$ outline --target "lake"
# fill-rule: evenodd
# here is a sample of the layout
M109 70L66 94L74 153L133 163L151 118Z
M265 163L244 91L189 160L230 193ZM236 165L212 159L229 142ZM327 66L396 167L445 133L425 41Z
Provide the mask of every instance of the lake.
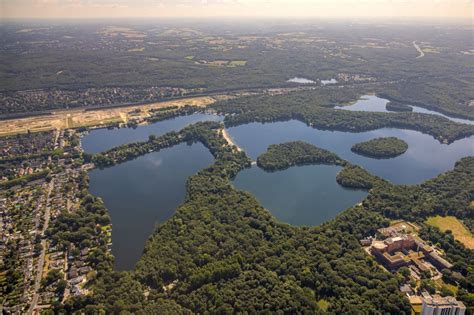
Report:
M103 198L111 216L113 226L112 241L112 252L115 257L115 270L131 270L141 255L145 243L156 225L169 219L185 198L185 184L188 177L213 163L213 157L202 144L182 144L102 170L95 169L90 172L90 193ZM301 122L292 120L265 124L252 123L227 129L234 140L253 159L265 152L269 145L290 141L302 140L336 153L341 157L395 183L419 183L452 168L455 162L465 156L474 155L474 137L459 140L449 145L439 143L433 137L414 131L385 128L368 132L356 133L316 130ZM255 166L240 172L233 181L234 187L251 192L279 221L297 225L318 225L331 219L345 209L361 201L366 195L366 191L346 189L336 183L336 175L341 167L322 165L307 165L276 172L266 172ZM221 116L209 114L193 114L135 128L109 129L94 130L82 138L83 149L92 153L103 151L115 146L131 142L147 140L149 135L161 135L172 130L177 131L190 124L206 120L222 120ZM360 156L349 151L353 144L382 136L395 136L407 142L409 147L406 153L395 158L380 160ZM385 107L386 100L368 96L352 106L359 106L364 103Z
M336 182L336 175L342 168L338 166L322 165L309 165L293 167L285 170L273 172L266 172L255 165L242 171L237 175L233 182L236 188L251 192L264 207L269 210L279 221L296 225L304 225L315 226L332 219L343 210L363 200L368 192L344 188Z
M474 136L456 141L450 145L440 143L431 136L415 131L387 128L366 132L356 133L318 130L310 127L300 121L292 120L287 122L261 123L254 123L228 128L229 133L237 144L254 160L261 154L265 152L270 144L275 144L297 140L302 140L335 153L354 164L362 166L370 172L398 184L411 184L420 183L441 173L453 168L455 162L463 157L474 155ZM375 159L361 156L354 153L349 149L356 143L379 137L389 137L391 136L398 137L408 143L408 150L403 154L397 157L389 159Z
M178 206L184 201L186 190L185 184L188 177L213 163L213 157L201 143L191 145L182 144L157 152L151 153L133 160L103 170L95 169L89 172L91 193L103 199L111 217L112 223L112 252L115 257L115 270L127 270L132 269L142 253L145 242L152 233L156 224L164 222L172 216Z
M299 77L295 77L288 80L287 81L287 82L303 84L312 84L316 83L315 81L308 79Z
M316 130L299 121L292 121L269 123L252 123L227 129L235 142L254 160L267 150L268 145L297 140L302 140L333 152L352 163L363 167L374 174L398 184L409 184L420 183L454 167L455 162L462 157L474 155L474 136L466 139L459 140L449 145L439 143L433 137L414 131L385 128L369 132L355 133ZM307 165L274 172L266 172L255 165L251 168L241 171L233 181L234 187L252 193L264 207L270 211L280 221L297 225L317 225L334 218L338 213L359 202L368 194L364 191L347 189L336 183L336 175L341 168L337 166L317 165ZM353 144L375 138L393 136L403 139L408 143L409 149L402 155L389 159L374 159L357 155L350 150Z
M329 80L321 80L322 85L333 84L335 84L339 82L335 79L333 78Z
M181 116L147 125L141 125L135 128L121 128L109 129L105 128L92 130L81 139L82 147L85 152L95 154L123 144L140 141L144 141L148 140L149 135L153 135L160 136L171 131L178 131L191 124L201 121L221 121L224 117L213 114L196 113L194 114L185 116Z
M358 100L355 104L346 106L336 106L333 108L338 109L356 111L379 112L391 112L386 109L386 105L389 101L385 99L378 97L374 95L365 95ZM455 122L467 124L474 124L474 121L470 120L451 117L435 111L412 105L408 105L413 109L413 112L420 113L435 115L443 117Z

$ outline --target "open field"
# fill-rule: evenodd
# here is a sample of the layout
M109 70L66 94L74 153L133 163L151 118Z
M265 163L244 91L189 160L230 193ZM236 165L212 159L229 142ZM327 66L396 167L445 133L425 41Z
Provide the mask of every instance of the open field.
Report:
M195 61L195 64L211 66L218 67L235 67L244 66L247 64L247 60L210 60L212 61L204 60L199 60ZM194 56L186 56L185 59L189 60L193 60Z
M105 28L100 32L100 33L105 36L122 36L126 38L143 38L147 36L146 34L140 31L134 30L130 28L124 27L109 26Z
M150 116L149 110L176 106L180 107L188 105L205 107L215 102L215 98L207 96L195 97L184 99L160 102L142 105L138 105L91 110L87 111L83 109L65 110L54 111L51 115L37 116L0 121L0 137L5 136L30 132L36 132L52 130L104 125L112 123L127 123L131 117L137 120L143 119Z
M474 249L474 238L470 232L456 217L452 216L448 216L444 217L438 215L427 219L427 224L438 227L442 231L451 230L455 239L459 241L464 244L466 248Z

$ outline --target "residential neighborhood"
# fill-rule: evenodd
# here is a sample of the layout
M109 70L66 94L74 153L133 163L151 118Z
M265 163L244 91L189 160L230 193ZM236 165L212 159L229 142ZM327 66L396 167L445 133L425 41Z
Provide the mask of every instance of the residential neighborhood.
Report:
M97 245L102 244L106 252L110 246L110 224L100 228L92 235L92 239L80 243L79 247L73 242L66 241L67 235L51 232L65 216L72 215L80 210L84 191L84 169L76 161L80 155L80 147L77 134L73 131L56 131L33 134L34 142L24 142L24 136L0 138L0 149L8 157L9 161L2 170L5 175L2 184L13 182L12 186L0 192L0 283L1 293L0 308L2 313L27 314L39 313L42 308L49 308L52 304L61 302L69 296L88 295L87 282L95 276L90 257ZM45 175L33 179L30 175L38 173ZM16 162L21 155L23 165ZM29 165L25 175L25 163Z
M3 107L2 113L7 113L16 109L26 107L32 107L41 108L51 106L58 108L72 108L77 107L100 106L146 102L152 102L174 97L182 96L194 93L202 92L202 89L188 89L177 87L158 86L139 89L134 88L118 87L92 88L74 91L53 89L44 90L42 89L28 90L13 92L0 92L0 102Z

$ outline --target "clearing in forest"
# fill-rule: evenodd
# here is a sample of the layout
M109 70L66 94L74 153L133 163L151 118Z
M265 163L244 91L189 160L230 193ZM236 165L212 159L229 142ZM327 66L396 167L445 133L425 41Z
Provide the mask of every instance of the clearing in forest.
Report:
M52 130L83 127L102 126L114 123L127 123L131 117L138 121L149 117L152 110L160 109L170 107L180 107L188 105L194 106L205 107L215 102L217 98L221 98L224 96L217 96L213 97L207 96L198 96L174 100L170 100L140 105L135 105L106 108L99 108L87 110L85 108L61 110L53 110L51 114L21 118L0 120L0 137L30 132L36 132Z
M427 224L437 227L442 231L451 230L454 238L464 244L465 248L474 249L474 238L471 233L463 224L463 223L453 216L449 216L443 217L438 215L433 217L429 217L427 220Z

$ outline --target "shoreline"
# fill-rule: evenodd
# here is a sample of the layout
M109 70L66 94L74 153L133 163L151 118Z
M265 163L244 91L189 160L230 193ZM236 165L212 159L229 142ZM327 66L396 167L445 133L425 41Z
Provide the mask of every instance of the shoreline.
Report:
M243 149L238 146L234 141L226 129L227 128L222 128L222 133L225 140L226 140L228 144L236 147L238 151L243 151Z

